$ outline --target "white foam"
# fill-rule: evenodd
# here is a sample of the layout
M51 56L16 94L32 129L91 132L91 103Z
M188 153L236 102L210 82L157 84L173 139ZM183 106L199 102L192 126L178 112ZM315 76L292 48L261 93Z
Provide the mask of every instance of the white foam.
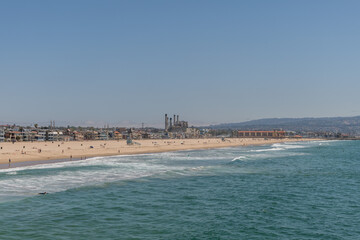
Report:
M238 157L234 157L236 158L232 159L232 161L243 160L241 159L246 159L246 157L244 156L240 156Z
M195 174L204 169L182 164L166 164L166 162L190 160L214 160L214 156L208 155L202 157L196 153L191 154L183 152L184 153L168 153L104 157L100 157L90 158L86 160L62 162L5 169L0 170L0 175L4 176L0 181L0 200L10 197L24 196L30 196L45 191L51 193L62 191L69 189L93 185L100 185L105 183L139 178L162 174L166 173L170 176L177 175ZM218 156L216 159L230 160L227 158Z
M24 167L13 169L5 169L0 172L7 176L7 177L0 180L0 196L26 196L46 191L52 193L74 188L91 185L97 185L109 182L145 177L171 170L178 169L182 169L182 167L167 166L159 164L152 164L145 161L140 161L135 158L113 157L101 157L80 161L57 163ZM59 170L54 171L55 168Z
M280 151L285 149L283 148L271 148L269 149L265 149L251 150L251 152L261 152L276 151Z
M273 144L272 146L278 148L288 149L292 149L305 148L306 146L302 144L290 143L275 143L277 144Z
M18 196L30 196L44 191L52 193L85 186L100 185L105 183L139 178L151 176L178 176L200 174L206 172L217 171L219 164L239 160L244 161L268 158L304 154L300 152L288 151L285 150L296 148L300 148L316 145L307 143L295 144L286 143L284 144L274 144L264 149L263 147L239 148L233 148L206 150L174 152L136 155L104 157L96 157L85 160L54 163L29 166L16 168L4 169L0 169L0 200ZM191 165L191 161L198 162ZM205 161L203 165L201 161ZM183 162L189 160L189 162Z

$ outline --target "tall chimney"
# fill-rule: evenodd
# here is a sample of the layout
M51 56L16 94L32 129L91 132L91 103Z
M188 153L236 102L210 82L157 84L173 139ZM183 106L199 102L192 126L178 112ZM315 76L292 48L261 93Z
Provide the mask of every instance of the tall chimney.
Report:
M167 131L169 126L168 117L166 113L165 115L165 131Z
M177 115L177 124L179 124L179 115Z
M173 123L174 127L176 124L176 115L174 114Z
M172 128L172 118L170 118L170 128Z

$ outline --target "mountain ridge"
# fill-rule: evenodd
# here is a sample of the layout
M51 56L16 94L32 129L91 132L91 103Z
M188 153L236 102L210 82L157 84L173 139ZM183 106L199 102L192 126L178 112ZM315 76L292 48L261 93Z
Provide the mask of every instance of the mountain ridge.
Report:
M360 135L360 116L356 116L352 117L324 117L316 118L312 117L298 118L267 118L248 121L236 123L225 123L208 126L213 129L229 129L236 130L234 129L245 130L268 130L281 129L289 131L306 132L333 132L349 134L356 135Z

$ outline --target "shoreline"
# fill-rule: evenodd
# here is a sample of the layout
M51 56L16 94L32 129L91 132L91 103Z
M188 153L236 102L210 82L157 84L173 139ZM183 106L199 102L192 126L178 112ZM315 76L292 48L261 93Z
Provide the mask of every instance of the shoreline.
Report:
M323 139L297 139L289 138L275 139L253 138L226 138L224 142L218 138L210 138L208 139L157 139L135 140L133 145L127 145L125 140L91 141L55 142L30 142L0 143L0 169L9 168L9 158L11 161L10 168L16 167L58 162L73 161L82 160L94 157L100 157L122 155L147 154L154 153L188 150L195 150L243 146L264 145L287 142L315 141Z

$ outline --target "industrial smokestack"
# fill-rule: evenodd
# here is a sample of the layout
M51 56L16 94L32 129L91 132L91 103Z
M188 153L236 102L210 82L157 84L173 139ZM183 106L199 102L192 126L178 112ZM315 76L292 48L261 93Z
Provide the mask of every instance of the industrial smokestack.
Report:
M176 121L178 125L179 123L179 115L177 115L177 121Z
M170 128L172 128L172 118L170 118Z
M176 115L174 114L173 123L174 127L176 124Z
M165 115L165 131L167 131L169 127L168 117L166 113Z

